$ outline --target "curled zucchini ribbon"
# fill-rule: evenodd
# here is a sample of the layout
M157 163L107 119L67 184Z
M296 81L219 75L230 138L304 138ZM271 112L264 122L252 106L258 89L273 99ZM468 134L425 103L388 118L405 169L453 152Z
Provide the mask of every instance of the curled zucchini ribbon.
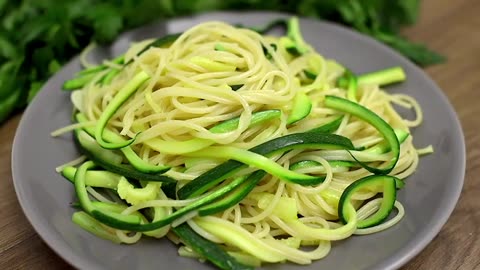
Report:
M379 190L380 188L383 195L381 204L378 211L366 219L360 220L357 223L357 228L368 228L379 224L386 220L392 211L396 200L397 183L401 183L402 181L395 177L386 175L371 175L358 180L348 186L341 195L338 208L338 216L344 224L347 224L351 218L349 210L352 206L351 199L354 193L362 189Z
M160 228L170 224L174 221L182 216L195 210L199 210L202 215L211 214L231 206L238 202L249 193L244 191L253 188L260 179L264 176L264 172L255 172L248 176L242 176L235 179L227 185L217 189L208 195L177 211L163 219L147 224L142 224L140 220L107 212L91 207L91 203L86 194L85 183L86 171L93 166L93 162L87 162L80 167L75 174L75 185L78 197L82 197L80 203L85 211L101 222L114 228L132 231L148 231ZM308 133L303 133L293 134L281 137L252 148L250 153L260 156L272 154L287 151L293 149L304 149L308 148L321 149L353 149L353 145L350 140L344 137L336 135L313 132ZM230 160L205 173L182 188L178 192L178 196L181 198L200 194L232 175L245 164L237 161ZM294 178L290 181L296 181L309 185L313 183L310 179ZM222 202L218 202L217 200L231 192L235 195L224 197ZM201 208L215 201L216 203L202 210ZM322 177L314 181L323 181ZM243 186L243 188L236 189L239 186Z
M144 82L150 78L148 74L143 71L139 73L121 89L119 91L101 114L95 129L95 138L98 144L104 148L109 149L119 149L127 146L134 142L135 138L122 142L109 142L104 139L104 131L110 119L116 112L137 90Z
M196 201L159 220L150 223L146 223L136 215L124 215L96 207L90 200L86 188L86 180L89 175L89 170L96 166L91 160L81 165L75 173L74 180L75 189L80 205L85 212L104 224L117 229L130 231L143 232L155 230L171 224L174 221L187 214L197 210L203 215L216 213L234 205L243 199L249 193L244 190L251 190L263 177L266 173L258 171L246 176L238 177L228 184L214 191L208 195Z
M97 165L111 172L119 174L129 178L139 180L172 183L176 183L175 179L159 174L169 169L163 166L162 170L158 170L156 174L142 172L130 165L122 164L123 157L112 151L105 149L98 145L94 138L89 135L88 133L81 129L77 129L75 132L75 139L80 151Z
M387 174L391 172L395 166L399 158L400 152L400 143L392 127L379 116L367 108L349 100L343 98L327 95L324 102L326 107L338 110L350 114L359 118L368 123L378 130L390 147L392 158L388 164L383 168L375 168L370 166L365 163L360 161L351 153L352 157L363 167L374 174Z
M163 173L170 169L170 166L160 165L153 165L145 161L138 156L130 146L127 146L120 149L120 150L128 161L134 168L140 172L145 173L153 174L154 173ZM111 142L118 141L122 140L121 136L109 130L104 130L104 136L106 140ZM86 126L82 129L92 137L96 136L95 135L95 127L90 126ZM82 123L89 122L85 115L79 113L75 116L78 123ZM111 150L106 149L104 150L99 150L106 152Z
M284 171L272 164L263 156L267 156L288 151L294 149L339 149L354 150L352 142L347 138L342 136L317 132L307 132L287 135L269 141L252 148L249 151L237 149L241 151L233 151L230 149L219 149L222 150L228 150L228 152L216 152L217 155L222 155L231 159L206 172L193 180L178 190L177 194L180 199L191 198L200 195L221 182L231 176L240 169L246 165L242 162L279 175L281 179L291 182L303 185L311 185L320 183L325 179L322 177L317 177L299 174L294 174L282 175ZM208 154L208 148L200 154L203 155Z

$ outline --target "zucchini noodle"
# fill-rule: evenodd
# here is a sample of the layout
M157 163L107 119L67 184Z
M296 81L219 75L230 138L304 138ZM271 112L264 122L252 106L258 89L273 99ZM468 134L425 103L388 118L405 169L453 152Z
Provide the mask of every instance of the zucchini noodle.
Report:
M86 47L85 48L80 55L80 61L83 67L87 67L86 68L94 66L94 64L90 63L87 58L88 54L96 47L97 47L96 43L92 42Z
M56 173L57 172L61 172L65 167L71 166L75 166L80 164L86 160L87 158L86 156L82 155L77 158L73 160L59 166L55 168Z
M72 130L95 128L130 81L142 71L149 76L112 114L101 136L110 143L122 143L134 138L131 144L122 144L137 154L139 163L166 169L158 173L176 180L174 191L178 191L202 175L230 159L238 158L240 150L253 159L260 154L248 150L282 136L307 132L338 120L337 127L328 132L348 138L353 143L354 149L309 147L262 154L278 165L278 172L293 171L292 175L309 177L313 184L305 185L298 181L286 181L281 175L265 174L240 202L216 213L203 216L199 207L173 221L156 235L172 237L170 230L183 223L188 224L200 236L217 244L237 257L249 258L255 262L273 263L287 261L299 264L309 264L326 256L331 248L331 242L347 238L355 234L363 235L382 231L397 224L405 214L402 204L393 198L394 206L398 211L384 222L368 228L356 228L358 224L382 209L382 189L375 185L359 189L349 197L348 205L344 208L345 222L339 219L339 204L344 191L359 180L373 174L362 162L381 169L391 164L392 155L384 136L376 127L358 117L325 105L328 95L347 99L347 89L336 83L347 69L334 60L325 58L310 45L297 43L305 47L300 53L291 51L292 36L278 37L260 34L247 28L239 28L220 22L206 22L191 28L167 44L145 48L152 40L133 43L124 56L124 63L105 61L103 70L75 92L75 109L87 118L87 122L73 124L51 133L56 136ZM414 146L410 128L420 125L423 120L421 108L414 98L403 94L390 94L378 84L359 85L355 97L358 104L379 116L396 132L402 132L407 135L401 139L398 160L388 175L404 180L416 171L420 155L434 152L432 147L418 149ZM121 193L120 182L117 189L118 193L134 196L136 200L125 199L126 195L119 195L116 201L128 200L118 215L128 216L137 215L142 217L142 224L159 220L203 200L242 177L257 171L257 167L244 165L227 176L217 185L194 196L180 199L167 196L167 183L151 185L140 177L130 193ZM137 242L145 235L155 235L154 231L138 232L109 228L109 235L120 242L130 244ZM417 117L412 120L404 119L395 109L393 105L412 109ZM102 196L98 188L88 187L90 195L103 203L116 203ZM303 97L310 102L311 109L298 120L293 117L306 108L308 104L294 105ZM197 258L202 256L188 245L180 248L180 254ZM271 112L271 118L258 120L258 112ZM114 69L113 77L106 84L104 76ZM232 119L236 119L232 129L224 126ZM114 158L123 157L118 150L109 150L115 153ZM87 66L86 56L82 54L82 63ZM310 166L297 165L306 161L310 162ZM120 164L128 164L124 157ZM308 252L305 246L314 246ZM116 194L115 190L110 190L108 194ZM116 135L109 140L110 132Z

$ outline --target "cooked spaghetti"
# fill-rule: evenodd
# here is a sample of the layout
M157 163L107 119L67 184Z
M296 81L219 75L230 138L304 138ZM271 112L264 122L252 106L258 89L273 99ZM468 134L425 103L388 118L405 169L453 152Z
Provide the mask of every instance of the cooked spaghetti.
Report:
M419 152L412 143L409 129L422 123L421 108L413 98L402 94L391 94L380 88L383 83L366 76L356 76L334 60L325 58L304 42L296 18L287 22L288 34L282 37L271 36L220 22L201 23L179 35L170 36L156 43L152 40L142 41L131 46L122 57L82 71L76 79L66 83L66 88L79 88L71 94L78 122L60 132L74 129L79 147L90 161L76 169L67 165L58 169L74 183L82 211L75 213L73 220L82 227L103 238L119 243L136 243L144 235L158 238L167 237L180 245L180 255L208 259L221 268L226 268L172 229L182 224L219 247L242 264L257 266L264 262L272 263L287 261L300 264L308 264L327 255L333 241L344 239L354 234L375 233L395 225L404 216L404 209L394 196L406 178L414 172L419 162ZM409 121L398 114L393 105L414 109L417 119ZM387 183L393 183L393 198L386 198ZM371 179L373 184L353 185ZM120 167L131 172L127 175L121 173ZM84 82L75 86L75 80Z

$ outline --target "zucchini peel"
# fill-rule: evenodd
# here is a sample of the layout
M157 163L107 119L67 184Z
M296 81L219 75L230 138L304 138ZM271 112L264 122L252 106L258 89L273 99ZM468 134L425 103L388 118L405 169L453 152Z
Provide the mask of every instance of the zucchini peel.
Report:
M95 129L95 138L99 145L107 149L119 149L127 146L134 142L135 138L130 139L126 141L120 142L115 142L115 143L106 141L103 136L105 130L108 122L110 119L116 112L137 90L144 82L151 77L145 72L143 71L139 73L121 89L119 91L107 106L100 116L99 120Z
M385 168L377 168L371 167L364 163L356 159L354 155L350 153L355 160L363 167L374 174L387 174L391 172L395 166L400 156L400 143L392 127L379 116L367 108L349 100L334 96L326 95L324 103L327 108L335 109L352 115L357 117L370 124L378 130L390 147L392 158Z
M383 198L379 210L368 218L357 221L357 228L368 228L382 223L389 215L393 209L396 199L397 178L392 176L384 175L371 175L358 180L349 185L342 194L339 201L338 216L343 223L348 223L350 217L346 215L347 208L352 207L351 200L352 195L357 191L363 188L371 188L381 186L382 188Z

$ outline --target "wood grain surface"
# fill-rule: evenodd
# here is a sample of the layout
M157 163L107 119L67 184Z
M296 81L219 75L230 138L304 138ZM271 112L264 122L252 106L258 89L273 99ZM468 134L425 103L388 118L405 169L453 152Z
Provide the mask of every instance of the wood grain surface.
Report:
M402 270L425 269L457 269L466 270L480 269L480 127L480 1L476 0L423 0L420 21L413 27L403 33L414 40L425 44L448 57L448 63L424 69L437 83L447 95L457 112L462 124L467 146L467 163L465 183L460 199L451 217L441 231L429 245L416 257L404 266ZM16 116L0 127L0 269L70 269L71 267L53 252L34 231L21 210L14 191L11 173L11 151L14 134L21 115Z

